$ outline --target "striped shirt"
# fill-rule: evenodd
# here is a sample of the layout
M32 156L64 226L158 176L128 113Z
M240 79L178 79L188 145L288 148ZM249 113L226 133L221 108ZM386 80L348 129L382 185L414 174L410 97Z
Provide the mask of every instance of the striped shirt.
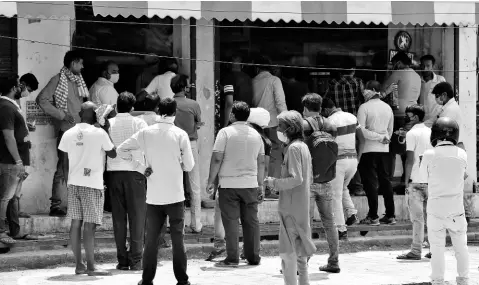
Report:
M361 79L350 76L343 76L339 81L335 79L331 80L329 84L328 89L324 97L329 98L334 101L336 106L341 109L345 112L350 113L356 116L359 107L363 98L364 85Z
M340 109L335 110L328 118L330 122L337 128L335 141L338 145L338 155L341 156L352 155L350 156L356 155L356 130L359 126L357 118L353 114L345 112Z
M148 126L145 121L139 118L131 116L129 113L118 113L116 117L109 120L110 124L110 128L109 132L114 145L117 147L136 133L142 129ZM119 156L113 159L108 157L107 164L107 171L137 171L142 173L143 169L139 168L138 162L141 164L145 165L145 160L141 150L131 151L133 163L120 157Z

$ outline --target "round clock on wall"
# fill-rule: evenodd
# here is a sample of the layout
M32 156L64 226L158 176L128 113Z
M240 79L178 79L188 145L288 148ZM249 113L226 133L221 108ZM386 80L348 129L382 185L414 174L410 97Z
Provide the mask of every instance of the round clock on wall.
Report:
M412 42L412 39L409 33L405 31L399 31L396 35L394 41L394 43L397 49L401 51L408 51L411 46Z

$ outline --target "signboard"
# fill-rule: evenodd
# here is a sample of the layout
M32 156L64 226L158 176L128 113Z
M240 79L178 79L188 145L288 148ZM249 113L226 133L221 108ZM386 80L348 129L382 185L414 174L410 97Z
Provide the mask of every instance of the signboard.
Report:
M35 101L26 101L26 118L27 122L31 122L35 121L36 126L37 125L43 125L52 124L52 117L44 113L42 109L39 107Z
M391 63L392 58L400 51L396 50L390 50L389 53L389 57L388 62ZM414 59L415 54L410 52L406 52L407 56L411 59L412 62Z

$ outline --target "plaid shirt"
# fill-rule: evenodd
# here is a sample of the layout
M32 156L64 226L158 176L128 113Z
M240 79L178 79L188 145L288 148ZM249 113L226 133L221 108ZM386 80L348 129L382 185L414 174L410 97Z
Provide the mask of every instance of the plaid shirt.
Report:
M339 81L335 79L331 80L329 84L328 89L324 97L329 98L335 102L337 108L341 108L345 112L351 113L356 116L358 109L360 105L363 100L363 95L364 87L363 83L361 79L349 76L343 76Z

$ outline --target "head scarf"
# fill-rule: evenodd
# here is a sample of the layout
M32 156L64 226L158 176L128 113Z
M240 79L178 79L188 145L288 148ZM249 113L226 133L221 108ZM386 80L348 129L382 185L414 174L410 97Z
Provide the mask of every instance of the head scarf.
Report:
M97 118L97 122L102 126L106 125L105 124L105 121L108 116L113 109L114 108L110 105L106 104L103 104L99 106L95 111Z

